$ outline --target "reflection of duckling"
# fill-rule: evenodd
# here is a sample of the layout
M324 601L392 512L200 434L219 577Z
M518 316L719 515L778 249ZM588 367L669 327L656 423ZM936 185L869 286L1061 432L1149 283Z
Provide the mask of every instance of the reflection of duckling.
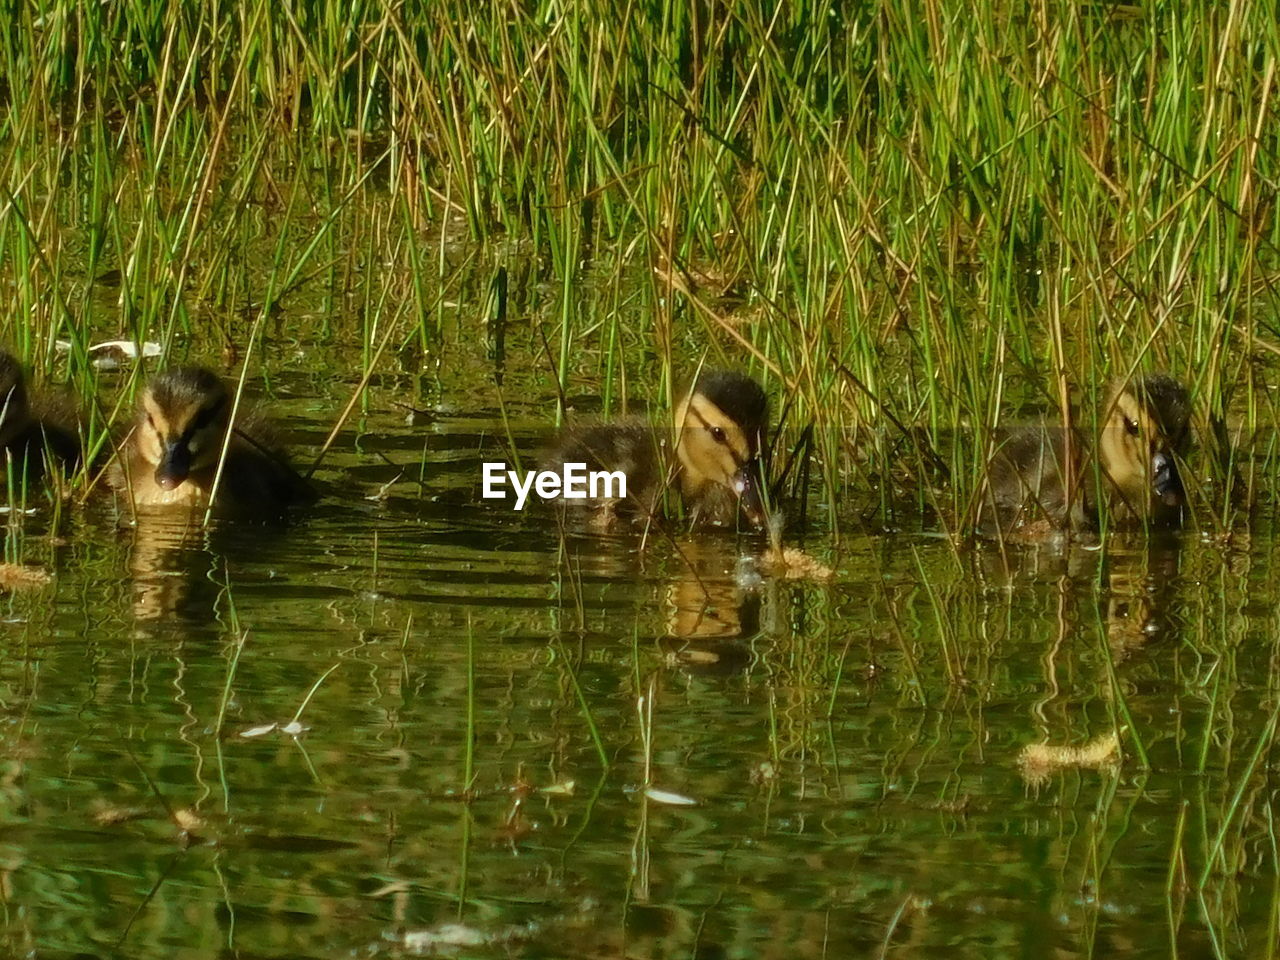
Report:
M0 352L0 447L3 451L4 461L0 463L0 482L8 473L20 484L25 473L27 481L39 480L45 473L49 457L70 467L78 465L80 458L80 445L74 433L68 428L57 423L55 415L47 411L33 411L21 367L11 354Z
M751 577L752 567L750 558L740 557L713 538L686 536L678 542L680 565L678 573L667 586L667 631L671 637L686 640L718 640L740 638L758 630L758 609L744 609L748 598L755 600L754 607L758 608L758 577Z
M670 662L697 673L733 673L745 669L751 662L752 650L744 640L759 631L760 594L754 590L743 590L735 573L734 556L717 550L714 539L704 538L681 541L682 570L667 587L667 635L659 641Z
M137 623L161 623L172 626L183 619L203 623L213 615L219 588L218 579L210 573L222 563L222 557L212 549L206 534L197 524L198 518L179 511L177 517L166 513L141 517L129 540L128 565L132 581L132 610Z
M219 377L207 370L195 367L173 368L153 378L142 394L137 422L109 474L109 484L139 507L177 507L200 510L207 506L230 424L232 397ZM241 419L232 433L217 493L218 507L225 512L263 516L279 515L290 505L315 499L310 487L289 465L283 454L261 430L263 425Z
M1113 384L1104 407L1095 455L1101 476L1101 491L1095 481L1080 434L1059 429L1023 428L1007 431L998 437L999 447L988 465L987 486L983 496L979 531L985 535L1033 534L1040 528L1088 528L1097 524L1099 501L1104 501L1112 524L1145 520L1158 526L1179 523L1185 494L1174 458L1186 449L1189 433L1190 400L1184 386L1168 376L1157 374Z
M1171 613L1171 602L1176 588L1181 540L1175 537L1154 537L1146 539L1140 547L1117 546L1105 552L1106 607L1105 628L1113 659L1118 662L1136 653L1148 644L1176 630L1177 619Z
M546 469L560 470L565 463L585 463L588 471L620 471L626 475L629 509L643 517L659 513L662 494L670 480L678 480L681 496L693 519L732 523L739 510L758 527L764 519L761 485L760 458L767 416L767 400L761 387L751 377L729 372L705 370L675 410L675 458L669 454L670 442L650 425L641 423L607 424L567 431L547 459ZM608 501L603 519L609 521L619 500ZM592 506L593 500L563 502L580 502Z

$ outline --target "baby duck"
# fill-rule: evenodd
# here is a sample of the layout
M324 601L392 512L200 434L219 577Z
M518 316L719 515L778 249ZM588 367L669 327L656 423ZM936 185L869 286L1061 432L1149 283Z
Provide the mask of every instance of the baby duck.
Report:
M142 394L135 426L108 473L108 483L137 507L178 507L190 510L207 508L224 445L227 451L217 492L217 509L222 514L278 517L290 506L315 499L307 482L296 473L261 423L251 416L242 416L227 440L233 398L220 377L204 368L186 366L168 369L150 380Z
M1178 525L1186 498L1175 458L1185 452L1189 440L1190 400L1185 387L1176 380L1161 373L1111 384L1102 413L1094 454L1098 469L1097 482L1085 440L1077 431L1045 428L1017 428L998 434L998 448L989 463L979 522L979 534L998 538L1016 534L1025 538L1069 527L1077 530L1097 528L1100 504L1104 503L1111 525L1133 525L1143 521L1156 526Z
M56 417L49 411L33 409L21 366L11 354L0 351L0 448L3 452L3 460L0 464L0 483L8 475L20 484L24 475L28 482L39 481L46 473L51 460L71 468L78 466L80 459L80 444L75 434L68 428L56 422Z
M587 471L619 471L626 475L627 499L567 501L599 509L598 522L607 527L619 511L646 518L660 514L662 497L670 482L677 482L685 508L694 522L734 523L740 511L755 527L764 526L765 512L761 491L761 460L767 416L767 400L761 385L746 375L723 371L704 371L676 407L671 436L645 423L605 424L569 431L545 459L544 467L560 471L566 463L585 463Z

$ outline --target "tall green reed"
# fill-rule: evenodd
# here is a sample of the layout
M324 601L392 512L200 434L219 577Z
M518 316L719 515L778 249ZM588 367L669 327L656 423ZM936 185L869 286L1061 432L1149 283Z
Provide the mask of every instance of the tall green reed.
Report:
M1106 379L1134 368L1166 368L1190 381L1212 462L1241 463L1246 496L1275 468L1269 445L1251 462L1220 441L1277 426L1266 385L1280 335L1274 324L1277 25L1263 8L1172 3L1136 8L988 2L966 9L934 2L809 10L652 4L348 5L79 5L60 1L16 10L1 29L0 280L12 294L8 337L41 368L56 368L55 340L72 341L66 376L86 395L93 388L83 346L97 336L125 334L211 354L244 338L243 313L312 295L325 302L324 336L357 336L367 364L385 324L445 365L479 303L462 302L454 342L444 339L440 290L455 283L465 249L480 248L480 272L527 258L538 265L511 299L526 303L551 350L526 350L563 389L578 380L624 406L624 388L663 403L697 355L760 372L789 409L791 439L811 424L825 498L887 521L920 515L958 524L972 505L993 426L1013 416L1064 417L1063 405L1098 395ZM1211 487L1211 513L1230 518L1225 482ZM350 304L361 303L359 330L345 326ZM588 288L628 293L589 298Z

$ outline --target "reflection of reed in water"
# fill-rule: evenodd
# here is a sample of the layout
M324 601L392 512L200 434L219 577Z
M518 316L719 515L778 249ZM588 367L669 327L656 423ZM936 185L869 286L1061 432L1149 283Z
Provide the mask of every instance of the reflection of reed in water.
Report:
M1065 577L1072 581L1085 583L1096 576L1101 553L1097 545L1058 539L1041 541L1006 542L998 546L993 543L980 543L974 553L978 563L975 573L982 580L1006 588L1016 582L1055 580Z
M1103 582L1101 619L1114 659L1121 660L1168 633L1171 625L1167 612L1175 595L1182 540L1176 535L1168 533L1146 537L1109 537L1101 550L1072 543L1007 544L1004 549L985 547L978 552L977 576L1005 586L1020 582L1064 579L1076 588L1061 594L1062 602L1071 605L1091 602L1093 582ZM1083 619L1092 620L1096 614L1089 612ZM1083 623L1079 615L1070 619Z

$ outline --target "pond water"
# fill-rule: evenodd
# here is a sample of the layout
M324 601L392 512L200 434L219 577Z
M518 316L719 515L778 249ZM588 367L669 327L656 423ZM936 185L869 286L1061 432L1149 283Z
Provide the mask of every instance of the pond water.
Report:
M101 502L76 511L56 539L31 517L16 549L55 574L50 585L4 594L0 870L3 953L47 957L352 957L408 955L574 957L1262 956L1276 944L1280 870L1273 816L1277 577L1271 536L1110 541L1101 549L957 549L936 535L854 532L803 544L837 571L831 582L788 581L757 573L760 539L724 533L563 537L552 518L478 502L480 464L506 443L499 411L443 405L409 421L391 399L404 384L376 381L366 412L346 427L320 473L327 499L287 528L243 526L200 533L157 524L128 528ZM298 448L317 450L354 382L286 372L274 378L272 405ZM532 455L550 408L532 399L509 412L521 451ZM1080 749L1028 765L1023 748L1040 743ZM1101 758L1119 729L1122 759Z

